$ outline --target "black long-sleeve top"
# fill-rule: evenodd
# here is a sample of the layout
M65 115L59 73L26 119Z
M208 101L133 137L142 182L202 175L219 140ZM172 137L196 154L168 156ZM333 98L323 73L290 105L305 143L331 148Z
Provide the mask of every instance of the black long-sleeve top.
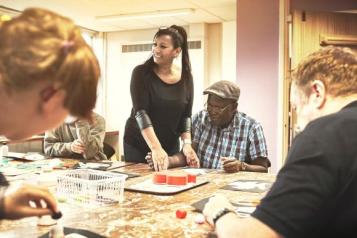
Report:
M176 145L179 137L183 131L182 125L187 117L191 117L193 98L193 80L184 78L174 84L168 84L162 81L150 67L146 65L139 65L133 70L130 87L133 106L130 117L126 123L124 137L125 143L132 145L144 153L151 151L145 141L137 124L135 117L136 112L140 110L145 110L152 122L153 128L164 150L168 152L172 150Z

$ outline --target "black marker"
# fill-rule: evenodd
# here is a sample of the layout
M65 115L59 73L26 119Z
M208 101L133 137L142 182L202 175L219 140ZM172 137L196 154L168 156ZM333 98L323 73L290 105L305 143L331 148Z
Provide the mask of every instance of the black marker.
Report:
M61 218L62 216L62 214L60 210L59 212L57 212L53 213L51 217L53 218L51 219L56 219L57 220Z

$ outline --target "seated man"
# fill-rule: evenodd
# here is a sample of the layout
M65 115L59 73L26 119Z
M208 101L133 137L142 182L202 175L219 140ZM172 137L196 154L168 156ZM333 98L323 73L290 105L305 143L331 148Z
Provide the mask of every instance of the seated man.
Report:
M199 158L200 165L204 168L223 169L227 172L249 171L260 172L267 172L270 166L270 162L267 157L267 149L262 127L259 123L244 113L237 110L240 93L240 89L235 83L228 81L219 81L207 88L203 93L208 95L207 104L207 108L194 115L192 124L192 147L197 154L191 154L190 158L185 158L182 153L177 154L169 157L169 168L195 164L193 161ZM184 143L191 143L190 141L184 141ZM149 161L151 156L146 156Z
M269 192L250 218L240 219L232 210L232 205L222 196L212 197L205 207L204 213L208 221L216 226L217 236L222 237L258 237L267 238L290 237L355 237L357 219L357 85L357 57L352 51L340 48L326 47L312 54L298 65L292 82L291 97L292 106L296 109L298 122L301 128L306 127L294 140L289 152L286 163L279 173L276 181Z
M107 158L103 151L103 145L105 134L105 119L97 113L92 112L92 116L93 122L91 123L86 120L79 120L64 123L57 128L46 132L44 142L44 153L53 157L69 157L83 159L106 160Z

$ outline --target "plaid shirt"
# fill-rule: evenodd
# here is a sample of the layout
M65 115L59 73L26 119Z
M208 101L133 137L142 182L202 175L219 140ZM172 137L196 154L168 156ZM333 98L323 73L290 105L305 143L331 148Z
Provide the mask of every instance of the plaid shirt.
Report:
M196 146L196 152L203 168L209 168L220 169L222 165L221 166L220 157L234 157L242 161L249 162L259 157L263 157L267 158L268 154L262 127L258 122L241 112L237 112L228 127L221 129L211 125L210 119L206 110L203 110L193 116L192 129L193 145Z

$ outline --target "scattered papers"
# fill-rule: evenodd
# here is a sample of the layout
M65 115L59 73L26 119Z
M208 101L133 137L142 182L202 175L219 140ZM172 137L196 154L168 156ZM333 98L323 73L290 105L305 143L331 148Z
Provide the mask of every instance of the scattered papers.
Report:
M14 167L5 167L7 168L2 168L0 171L2 173L6 176L16 176L30 173L35 172L35 170L27 169L21 169Z
M102 163L96 163L92 162L84 163L80 162L78 163L79 167L79 168L84 169L97 169L102 170L107 168L111 166L110 164Z
M240 206L236 207L236 209L237 213L241 213L250 214L254 212L256 208L257 207L251 206Z
M205 169L193 168L184 168L183 170L188 173L194 175L199 176L197 175L202 175L206 174L206 170Z
M239 217L243 218L245 217L249 217L251 213L252 213L255 211L256 207L255 205L245 205L238 203L236 203L232 202L233 207L234 205L235 210L239 216ZM200 200L192 204L191 204L197 211L202 212L206 203L208 202L209 198L209 197Z
M247 192L260 193L268 191L272 185L272 182L268 181L260 180L238 180L236 181L231 183L223 187L222 189L237 191L243 191Z
M47 158L47 157L41 154L33 152L24 153L12 152L8 152L8 154L7 156L3 156L5 157L13 159L25 160L30 161L34 161L43 160Z
M127 163L123 161L114 161L110 164L112 165L106 169L109 170L111 170L117 168L123 167L127 165L125 164L129 164Z
M43 160L47 158L45 156L38 153L27 153L24 157L25 160L34 161Z
M23 159L25 157L25 153L11 152L7 152L9 153L5 156L4 157L12 158L17 159L15 158L19 159Z

